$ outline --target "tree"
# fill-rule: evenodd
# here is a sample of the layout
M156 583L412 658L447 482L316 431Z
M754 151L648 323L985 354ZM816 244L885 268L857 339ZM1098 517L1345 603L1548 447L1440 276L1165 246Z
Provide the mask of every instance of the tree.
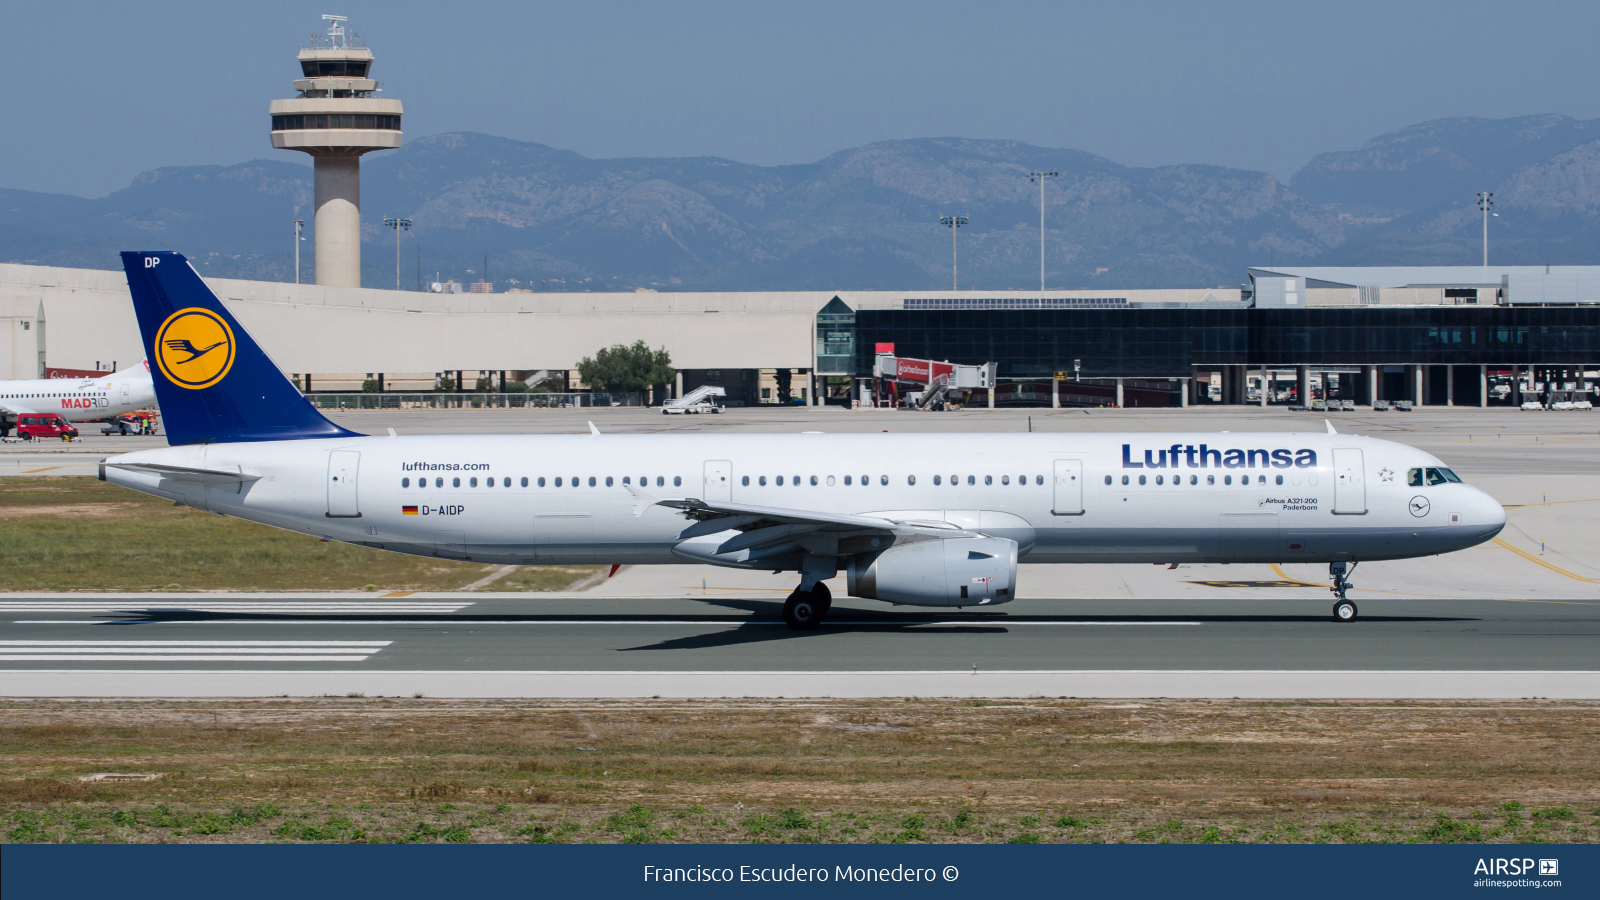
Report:
M581 379L593 389L614 392L642 391L654 385L672 382L677 372L671 365L670 354L665 349L651 350L642 339L630 346L621 344L599 350L593 358L585 357L577 364Z

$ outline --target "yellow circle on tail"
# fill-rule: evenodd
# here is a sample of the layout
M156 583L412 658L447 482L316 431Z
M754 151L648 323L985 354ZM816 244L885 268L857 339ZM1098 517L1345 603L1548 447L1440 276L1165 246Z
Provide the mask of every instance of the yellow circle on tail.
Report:
M188 389L202 389L212 386L226 376L235 358L235 343L233 333L225 321L216 313L200 308L187 308L174 313L159 327L154 344L154 357L163 375L175 385Z

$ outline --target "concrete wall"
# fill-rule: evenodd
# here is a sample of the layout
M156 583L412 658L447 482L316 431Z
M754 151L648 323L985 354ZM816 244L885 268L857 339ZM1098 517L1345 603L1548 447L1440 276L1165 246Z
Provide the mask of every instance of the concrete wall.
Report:
M899 308L905 298L1122 297L1134 302L1239 301L1239 289L1202 289L1017 292L863 291L441 294L225 279L206 280L285 373L420 373L446 370L568 370L603 346L640 340L669 350L675 366L686 369L810 369L814 366L815 314L836 295L853 308ZM40 299L48 321L44 351L50 366L90 369L96 361L130 363L143 355L123 272L0 264L0 296L30 295Z
M0 379L32 379L42 377L41 338L44 333L39 317L42 302L38 296L0 296Z

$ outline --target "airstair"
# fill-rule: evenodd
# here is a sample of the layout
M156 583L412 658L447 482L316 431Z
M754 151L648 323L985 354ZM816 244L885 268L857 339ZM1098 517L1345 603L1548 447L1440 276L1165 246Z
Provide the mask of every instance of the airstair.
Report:
M720 413L722 408L715 399L726 397L726 390L719 386L703 385L689 392L681 398L665 401L662 406L663 415L680 414Z

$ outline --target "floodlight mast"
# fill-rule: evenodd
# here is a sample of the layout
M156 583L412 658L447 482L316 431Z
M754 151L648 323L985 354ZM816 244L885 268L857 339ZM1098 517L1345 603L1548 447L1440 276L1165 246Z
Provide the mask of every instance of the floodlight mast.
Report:
M958 283L957 264L956 236L958 228L969 223L969 216L940 216L939 222L951 228L952 232L952 291L959 290Z
M1040 188L1040 226L1041 234L1040 243L1041 247L1040 254L1040 288L1041 292L1045 290L1045 214L1044 179L1059 176L1059 171L1046 171L1044 172L1030 172L1030 181L1036 181Z
M1493 206L1493 192L1477 192L1478 207L1483 214L1483 260L1484 278L1487 282L1488 272L1488 234L1487 230L1488 222Z
M302 231L304 223L304 219L294 219L294 233L295 237L294 246L294 259L295 283L300 285L300 250L299 243L303 241Z
M413 223L410 217L400 218L384 217L383 223L393 229L395 233L395 275L396 291L401 290L400 285L400 228L409 229Z

